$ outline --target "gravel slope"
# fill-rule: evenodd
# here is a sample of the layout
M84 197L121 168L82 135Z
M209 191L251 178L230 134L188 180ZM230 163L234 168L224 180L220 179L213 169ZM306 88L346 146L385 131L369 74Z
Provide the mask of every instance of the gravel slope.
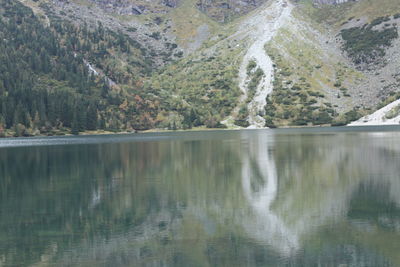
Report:
M247 67L250 61L254 60L259 68L263 70L264 76L258 86L254 97L248 105L249 114L248 121L250 125L249 128L261 128L265 126L265 121L263 117L258 114L263 114L266 103L266 97L272 92L274 75L273 63L271 59L267 54L264 48L265 44L269 42L274 37L278 30L286 24L289 20L293 6L288 2L282 0L278 0L251 16L244 24L244 29L248 29L252 42L247 51L240 66L239 73L239 85L244 95L240 102L242 102L246 100L248 93L248 82L251 79L247 73Z

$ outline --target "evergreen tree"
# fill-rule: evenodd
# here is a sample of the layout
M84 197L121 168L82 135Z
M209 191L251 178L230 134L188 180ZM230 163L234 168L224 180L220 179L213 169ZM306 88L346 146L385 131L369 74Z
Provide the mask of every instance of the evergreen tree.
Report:
M72 123L71 130L71 134L78 135L79 133L79 125L77 112L74 112Z
M97 126L97 119L98 121L97 114L97 110L94 104L90 104L88 108L87 115L87 127L86 125L87 130L96 130Z
M4 137L5 135L5 121L2 115L0 113L0 137Z
M36 130L40 128L40 119L38 111L36 111L35 114L33 122L33 128Z
M123 109L119 109L120 104L128 97L126 89L116 90L110 88L108 80L101 76L96 76L89 72L85 62L92 62L106 73L108 77L120 84L135 85L134 94L141 89L140 83L136 83L138 75L133 75L137 70L141 71L150 66L151 62L145 60L145 49L121 32L115 33L108 30L100 23L94 31L89 30L87 25L77 26L67 21L59 19L54 15L50 17L51 23L49 27L45 26L33 13L31 9L16 1L10 0L1 0L0 5L0 113L4 120L3 129L13 129L22 132L19 124L30 130L45 132L68 127L76 133L87 129L94 130L99 127L105 129L107 120L114 130L119 130L126 125L127 118L137 121L141 128L152 127L154 120L157 116L156 107L149 101L150 97L146 96L138 108L127 107ZM129 73L120 72L119 66L110 65L110 59L109 48L115 52L113 56L118 55L129 56L126 52L138 54L140 64L129 64Z
M192 127L192 122L190 114L185 113L184 115L184 119L182 123L183 123L183 128L186 129L191 129Z

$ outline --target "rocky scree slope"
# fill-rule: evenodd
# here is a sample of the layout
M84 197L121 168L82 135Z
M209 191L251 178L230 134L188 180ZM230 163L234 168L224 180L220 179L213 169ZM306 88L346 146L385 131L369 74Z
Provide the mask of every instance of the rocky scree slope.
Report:
M247 122L250 127L257 128L265 127L264 111L267 96L273 91L273 63L263 46L270 41L281 27L287 23L291 14L292 5L285 1L276 1L269 5L261 11L252 13L243 24L245 31L238 33L246 36L246 41L250 46L244 50L246 51L241 62L238 75L240 88L243 93L238 107L245 104L244 108L249 112ZM229 124L229 118L224 122Z

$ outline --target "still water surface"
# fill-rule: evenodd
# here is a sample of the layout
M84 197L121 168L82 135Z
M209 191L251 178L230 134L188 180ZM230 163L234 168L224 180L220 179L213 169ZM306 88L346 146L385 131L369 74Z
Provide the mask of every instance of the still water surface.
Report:
M398 127L370 128L228 131L145 134L110 136L11 139L0 140L0 266L400 266L400 132Z

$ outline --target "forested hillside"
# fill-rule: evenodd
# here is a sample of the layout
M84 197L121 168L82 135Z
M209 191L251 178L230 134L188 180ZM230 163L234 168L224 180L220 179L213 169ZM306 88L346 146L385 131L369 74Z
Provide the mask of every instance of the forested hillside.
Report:
M96 27L75 24L54 15L47 5L41 6L49 18L49 26L45 23L27 7L16 1L8 0L0 0L0 7L0 89L0 104L1 112L0 135L26 136L42 134L52 135L100 130L111 131L123 131L144 130L156 127L175 129L203 125L218 127L222 116L229 114L235 103L238 91L232 91L234 70L230 69L222 70L226 66L209 64L210 68L203 69L210 62L218 61L214 57L199 63L186 59L179 64L179 73L185 75L185 67L195 64L205 71L210 71L211 80L203 83L201 74L198 80L180 84L175 78L169 86L158 87L156 81L159 75L152 59L152 51L121 32L115 32L105 27L99 22ZM164 82L174 76L173 72L178 70L174 67L162 70ZM152 83L144 82L151 76Z
M151 59L146 56L146 50L133 40L123 35L109 31L100 24L95 29L90 29L85 25L80 27L52 16L50 25L46 26L34 15L30 9L13 0L1 0L0 33L0 90L1 123L0 132L4 137L6 131L11 130L17 136L23 135L77 133L81 131L101 129L113 131L124 129L144 129L150 127L157 108L151 100L143 100L139 89L141 85L141 78L148 73L152 65ZM118 58L122 58L131 64L122 67ZM136 98L135 105L128 105L130 98ZM102 69L104 73L97 72L95 68Z

